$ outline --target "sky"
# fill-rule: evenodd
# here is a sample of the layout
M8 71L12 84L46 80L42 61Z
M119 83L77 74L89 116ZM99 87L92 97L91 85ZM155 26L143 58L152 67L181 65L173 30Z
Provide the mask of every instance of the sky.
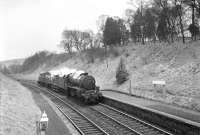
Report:
M95 32L97 31L97 27L96 22L99 16L103 14L111 16L117 16L122 17L126 9L130 6L127 2L127 0L0 0L0 61L11 59L29 57L27 56L33 55L36 51L47 50L55 52L59 52L62 50L58 46L59 42L61 39L61 34L64 29L69 29L86 30L91 29Z

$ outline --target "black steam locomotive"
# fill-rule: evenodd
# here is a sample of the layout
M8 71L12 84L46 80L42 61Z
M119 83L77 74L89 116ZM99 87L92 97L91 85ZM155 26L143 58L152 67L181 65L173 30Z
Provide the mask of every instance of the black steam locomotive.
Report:
M46 87L50 88L55 89L58 91L60 91L69 96L75 97L78 99L82 100L86 103L97 103L101 101L102 99L102 94L99 90L99 87L96 86L96 83L94 77L83 71L79 71L68 69L63 69L61 70L56 70L43 73L40 74L38 79L38 83L43 86Z

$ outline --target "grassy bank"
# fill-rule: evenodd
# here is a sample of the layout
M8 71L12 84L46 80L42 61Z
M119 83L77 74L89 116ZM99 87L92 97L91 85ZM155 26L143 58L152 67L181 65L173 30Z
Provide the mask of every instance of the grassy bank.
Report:
M199 42L192 42L184 44L177 42L172 44L162 43L149 43L145 45L131 43L127 46L114 47L108 50L107 51L107 55L105 55L105 50L101 48L97 48L92 50L88 50L80 53L76 53L66 59L57 64L53 66L45 63L32 72L30 72L23 74L18 74L22 77L24 77L27 79L37 79L39 73L46 70L53 69L58 69L64 67L66 67L84 70L88 72L93 75L96 79L97 85L99 85L101 89L112 89L124 92L129 92L131 85L131 90L133 94L139 96L154 100L185 107L191 109L200 111L200 103L199 99L200 95L200 49ZM117 85L115 75L116 77L116 70L119 63L121 57L124 58L126 67L129 73L129 80L121 85ZM166 86L162 88L154 88L152 84L153 80L166 80ZM52 59L52 63L54 63Z

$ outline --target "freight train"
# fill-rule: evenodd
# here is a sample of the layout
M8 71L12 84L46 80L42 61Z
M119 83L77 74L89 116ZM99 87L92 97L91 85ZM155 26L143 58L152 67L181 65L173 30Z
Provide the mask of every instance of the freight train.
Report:
M87 73L87 72L82 71L78 71L73 69L63 68L65 69L56 70L45 72L40 74L38 80L38 84L45 87L61 92L68 96L75 97L80 100L83 100L85 104L86 103L97 103L101 101L102 99L102 94L100 91L98 86L96 86L95 78Z

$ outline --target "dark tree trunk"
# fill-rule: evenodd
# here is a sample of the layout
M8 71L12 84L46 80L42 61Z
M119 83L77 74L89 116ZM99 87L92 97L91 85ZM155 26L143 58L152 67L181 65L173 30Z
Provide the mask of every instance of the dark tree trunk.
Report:
M185 43L185 39L183 27L182 18L182 5L180 5L180 8L178 12L179 16L180 30L181 28L182 39L183 43Z
M179 15L179 20L181 32L182 36L182 40L184 44L185 43L185 39L183 27L182 21L182 17L183 16Z
M191 4L192 10L192 24L194 27L195 23L195 1L197 0L192 0L192 6ZM196 34L192 34L192 39L195 40L196 40Z
M194 23L195 15L195 11L194 13L195 9L195 0L192 0L192 22L193 26L195 22Z

